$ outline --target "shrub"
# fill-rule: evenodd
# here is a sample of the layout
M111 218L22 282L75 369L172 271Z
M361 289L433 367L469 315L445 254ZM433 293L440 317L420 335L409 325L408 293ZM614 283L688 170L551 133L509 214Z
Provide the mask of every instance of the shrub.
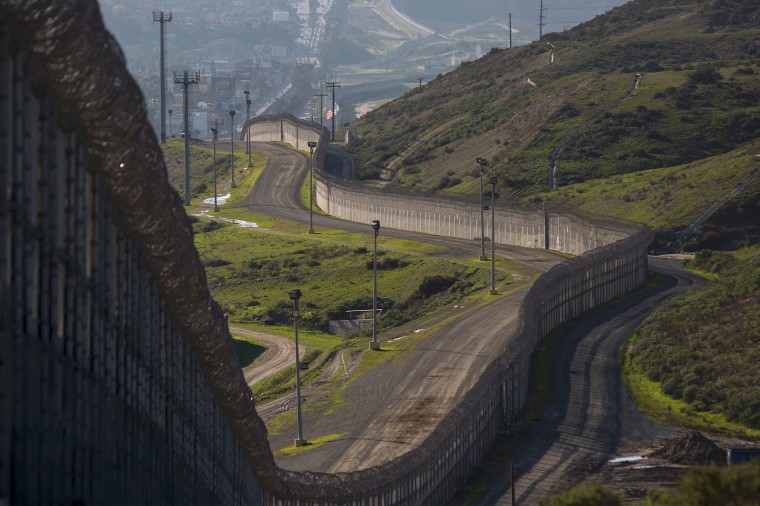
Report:
M717 69L711 66L701 66L688 74L688 85L693 86L701 84L714 84L723 80L723 76L719 73Z
M231 264L231 262L221 259L216 258L218 259L211 259L203 260L202 263L205 267L219 267L229 265Z
M588 482L577 486L561 494L553 496L541 503L544 506L618 506L622 504L622 498L612 490L598 483Z
M417 292L421 298L426 298L438 293L448 290L457 281L455 277L437 276L425 277L421 283Z
M749 463L736 465L724 468L713 466L695 468L680 482L676 490L668 493L652 494L646 503L652 506L699 505L750 505L758 503L757 499L760 495L760 460L755 460Z

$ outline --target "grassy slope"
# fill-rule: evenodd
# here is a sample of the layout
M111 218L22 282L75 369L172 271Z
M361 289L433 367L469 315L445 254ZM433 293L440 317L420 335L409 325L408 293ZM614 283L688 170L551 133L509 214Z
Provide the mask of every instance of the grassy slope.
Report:
M190 147L190 162L191 200L213 197L214 161L213 143L193 140ZM168 172L167 176L170 184L184 197L184 139L169 139L162 149ZM218 195L229 193L231 148L229 140L216 143L216 169ZM237 142L235 146L235 153L236 183L242 184L252 172L260 172L265 165L266 159L262 154L254 152L251 157L253 171L245 169L248 165L248 157L244 151L243 143ZM252 186L254 178L248 181L247 190Z
M756 155L760 154L760 19L753 1L700 2L639 0L629 4L565 34L548 38L557 48L554 65L546 65L546 45L537 44L509 51L495 51L369 114L353 125L360 139L346 148L358 158L364 177L375 177L390 169L398 186L451 193L477 193L478 181L474 158L484 155L508 186L531 200L573 204L590 211L642 221L663 232L683 228L759 168ZM654 355L680 356L680 398L695 379L706 382L702 390L688 389L686 400L669 398L658 391L661 384L660 371L639 377L631 368L635 396L673 422L754 437L758 433L739 424L755 416L757 400L739 392L740 383L758 378L756 324L751 316L758 314L756 296L735 300L724 282L675 302L679 310L662 309L652 319L668 319L673 327L653 341L671 347ZM744 237L757 238L757 231L746 233L759 209L757 181L723 209L705 229L729 227L732 220L745 220ZM559 183L567 186L549 194L544 192L549 153L568 132L585 122L586 126L566 144L558 159ZM638 89L614 108L608 106L622 95L636 72L644 73ZM699 338L680 332L686 319ZM738 369L748 372L731 380L723 375ZM724 354L738 340L747 345ZM701 360L712 357L715 361L706 366ZM706 355L693 347L708 349Z
M648 170L609 177L563 187L551 193L543 193L536 196L534 200L543 200L550 203L570 203L591 213L619 217L646 223L656 229L663 230L684 228L705 211L717 200L727 194L736 186L760 167L754 155L760 152L760 140L720 156L710 157L687 164L673 167Z
M574 126L590 123L567 142L558 160L559 184L604 179L616 175L674 167L717 194L746 173L747 167L734 151L760 138L760 66L760 21L742 10L753 9L750 0L734 0L714 9L713 2L701 2L636 0L567 32L546 37L556 48L555 63L548 65L547 43L536 43L511 50L494 51L375 110L351 125L359 139L345 148L356 155L363 177L377 177L389 170L395 173L394 184L407 188L473 194L479 190L475 158L484 155L510 190L529 199L546 189L549 153ZM661 194L640 191L637 199L642 207L657 208L656 218L642 217L657 228L671 229L695 219L701 204L694 205L693 194L679 191L664 198ZM738 167L736 174L726 175L713 170L719 179L712 179L699 162L721 164L715 157L728 153L727 163ZM723 80L704 84L690 76L703 64L716 65ZM644 74L639 88L618 106L605 112L606 108L623 95L637 71ZM585 189L553 198L586 205ZM603 211L616 205L610 202L593 207ZM716 17L721 12L731 14L720 25ZM727 27L726 22L742 23ZM713 23L715 30L704 30Z
M704 287L690 291L663 304L648 317L629 343L623 364L628 385L637 401L647 412L670 423L746 437L760 438L760 299L760 248L754 247L734 253L701 252L691 266L718 276L717 280Z
M524 188L529 198L536 196L545 182L547 153L570 129L586 120L598 121L582 132L595 141L612 128L624 123L626 134L615 144L595 146L598 153L589 153L587 143L570 143L559 164L592 181L552 195L551 199L576 201L594 211L639 218L663 229L674 228L696 217L695 195L703 202L723 194L747 174L758 146L756 141L732 150L735 140L725 128L735 114L757 115L757 105L736 94L754 93L759 67L751 60L741 60L757 53L758 29L719 30L713 33L695 32L710 18L697 7L680 10L664 4L642 21L616 9L615 13L631 27L627 32L614 34L615 23L610 17L581 26L586 36L602 37L587 41L576 31L551 40L558 48L555 65L546 66L546 45L538 44L510 51L497 51L397 100L368 115L368 119L355 125L363 140L355 144L364 169L373 173L394 159L407 187L444 188L449 192L477 193L473 159L484 155L512 188ZM221 230L202 233L198 243L228 245L229 266L208 268L211 281L225 280L216 294L235 318L245 321L270 316L278 319L288 312L286 293L295 282L318 292L312 300L303 299L316 321L338 300L329 298L332 292L366 295L367 286L339 277L327 278L340 290L322 290L320 278L314 279L301 267L324 254L323 245L278 238L263 245L228 237ZM619 97L633 74L609 72L624 67L630 70L653 61L667 70L645 74L641 89L606 116L597 115L603 107ZM723 79L722 83L686 89L690 73L682 70L686 65L717 60ZM652 168L669 164L673 153L663 147L663 138L670 138L669 143L694 147L695 161L675 168ZM690 99L689 119L711 135L677 137L688 123L670 105L682 104L684 96ZM452 124L432 138L423 137L429 125ZM596 169L580 173L585 158L600 161ZM360 277L368 271L360 263L346 263ZM325 261L325 276L333 276L341 270ZM613 183L602 180L611 174L632 172ZM656 137L638 120L659 125ZM262 277L262 258L276 274ZM295 231L292 226L268 220L267 225ZM419 278L412 283L401 277L412 293L419 287ZM436 274L450 265L432 262ZM200 155L210 167L210 149ZM281 252L290 256L291 262L284 266ZM752 68L754 73L737 73L738 68ZM358 255L349 246L346 259ZM263 285L272 296L261 296ZM394 292L394 297L405 300L405 294ZM446 294L432 304L445 302Z
M205 227L200 222L196 227L196 243L202 258L208 264L207 273L214 298L221 303L233 322L277 321L283 323L289 321L289 290L300 288L304 294L302 301L304 325L316 325L325 320L328 312L343 309L365 309L368 301L371 307L372 285L371 265L372 253L370 235L359 238L359 244L303 238L262 232L255 229L244 229L231 225L224 225L219 228ZM381 237L379 241L379 265L390 259L400 262L398 268L378 270L381 305L387 311L407 302L411 304L424 279L441 276L458 280L460 284L447 293L446 299L457 296L457 289L464 291L485 287L488 281L488 270L446 260L414 256L408 252L385 251L385 244L401 246L390 239Z

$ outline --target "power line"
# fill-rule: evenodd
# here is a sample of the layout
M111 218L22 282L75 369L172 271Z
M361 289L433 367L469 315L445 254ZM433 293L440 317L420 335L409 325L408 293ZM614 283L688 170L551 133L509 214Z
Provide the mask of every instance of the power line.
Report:
M331 138L334 143L335 140L335 120L336 116L335 105L335 87L340 88L342 83L333 81L325 83L325 87L332 88L332 109L331 113L332 123L332 133Z
M539 17L539 41L542 37L543 29L544 24L545 26L544 19L544 14L545 8L543 4L543 0L540 0Z
M168 16L162 11L157 12L153 11L153 22L160 22L160 78L161 82L160 91L160 141L163 145L166 141L166 124L165 113L166 109L165 100L165 89L166 85L165 72L165 23L172 21L172 12L168 12Z
M323 125L323 99L329 95L322 93L320 88L320 93L313 96L318 97L319 97L319 104L320 130L320 136L322 131Z
M191 134L189 127L188 100L188 87L193 84L198 84L200 81L200 73L197 71L194 77L189 77L188 70L184 70L182 78L178 77L177 72L174 72L174 84L181 84L183 87L184 144L185 172L185 206L190 206L190 154L189 143Z

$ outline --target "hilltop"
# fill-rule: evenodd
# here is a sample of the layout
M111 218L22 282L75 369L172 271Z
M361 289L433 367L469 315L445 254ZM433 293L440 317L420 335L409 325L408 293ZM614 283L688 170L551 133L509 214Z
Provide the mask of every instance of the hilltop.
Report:
M753 0L669 1L635 0L565 32L546 35L540 42L512 49L492 49L486 56L446 74L367 114L350 125L356 139L345 149L356 156L360 178L377 180L400 189L456 195L478 194L479 174L475 157L485 157L499 178L498 194L513 199L570 203L596 213L631 217L629 202L654 211L636 216L663 233L687 227L714 203L760 167L760 59L760 15ZM723 213L748 220L739 236L757 238L757 223L752 223L760 192L757 180L744 191L741 209L737 210L739 199L731 199ZM554 151L556 191L549 192L550 157ZM596 194L615 192L613 199L588 199L592 188ZM683 180L677 191L667 188ZM662 192L649 191L657 184Z

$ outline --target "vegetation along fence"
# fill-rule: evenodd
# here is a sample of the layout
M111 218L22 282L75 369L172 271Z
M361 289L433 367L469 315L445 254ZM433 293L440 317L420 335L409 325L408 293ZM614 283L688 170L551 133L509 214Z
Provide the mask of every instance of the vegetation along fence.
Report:
M524 402L530 357L538 342L554 325L631 289L644 280L649 232L643 228L616 228L573 214L539 214L538 227L545 223L544 244L589 251L547 272L530 290L520 311L518 336L510 352L491 364L475 386L420 447L384 465L352 473L295 473L276 467L262 423L241 372L222 312L211 298L180 198L168 185L161 150L147 119L142 97L110 35L104 30L96 0L4 0L0 5L0 188L5 192L0 202L0 415L0 503L212 503L235 504L440 504L451 498L485 456L500 428L514 420ZM283 117L276 124L284 141L303 134ZM323 159L327 140L320 134L317 157ZM324 196L328 179L317 177ZM340 191L340 182L331 180L332 191Z

